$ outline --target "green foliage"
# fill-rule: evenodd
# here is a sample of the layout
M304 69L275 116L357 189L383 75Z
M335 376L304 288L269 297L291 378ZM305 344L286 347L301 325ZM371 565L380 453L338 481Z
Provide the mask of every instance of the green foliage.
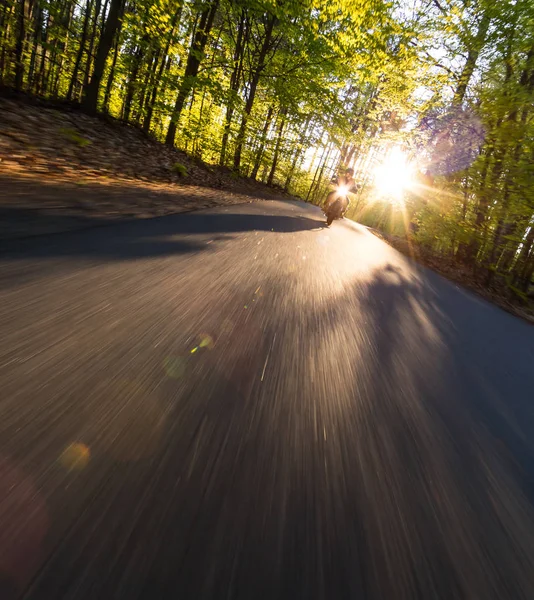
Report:
M172 166L171 168L173 172L181 177L183 177L187 176L187 168L182 164L178 162L175 162Z
M76 130L72 128L61 128L60 133L69 141L73 143L82 148L87 146L93 143L89 139L85 138Z

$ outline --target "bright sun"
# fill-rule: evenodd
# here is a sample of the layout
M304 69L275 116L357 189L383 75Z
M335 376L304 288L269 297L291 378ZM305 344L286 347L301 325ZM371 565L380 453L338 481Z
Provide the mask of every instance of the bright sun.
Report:
M400 148L394 147L386 156L383 161L374 170L374 186L380 195L390 197L399 200L401 199L405 190L412 184L413 170L406 157Z

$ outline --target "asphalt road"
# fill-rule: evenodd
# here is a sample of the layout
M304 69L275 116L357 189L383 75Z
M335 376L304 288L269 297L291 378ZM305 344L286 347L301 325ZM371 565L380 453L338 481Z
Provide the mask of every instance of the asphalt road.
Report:
M360 226L344 221L324 229L318 209L298 203L261 202L0 245L0 598L54 599L329 600L532 599L534 595L534 328L429 272L418 268Z

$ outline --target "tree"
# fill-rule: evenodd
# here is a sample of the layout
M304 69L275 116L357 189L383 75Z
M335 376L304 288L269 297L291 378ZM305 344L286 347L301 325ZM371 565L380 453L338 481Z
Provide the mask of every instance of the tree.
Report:
M101 82L104 72L106 62L121 19L124 6L124 0L111 0L109 12L100 38L96 54L92 76L90 80L84 87L82 105L84 109L90 113L97 113L98 95Z
M198 73L199 67L204 56L204 51L213 23L218 6L220 0L213 0L205 4L199 18L197 27L193 37L188 56L185 70L178 93L165 141L167 145L173 146L175 139L178 121L186 99L194 85L194 81Z

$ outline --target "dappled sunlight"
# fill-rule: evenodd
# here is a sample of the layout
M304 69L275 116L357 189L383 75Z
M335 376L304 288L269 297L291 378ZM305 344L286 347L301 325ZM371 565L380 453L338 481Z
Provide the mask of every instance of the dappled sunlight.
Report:
M388 264L376 269L367 284L358 289L358 297L362 310L376 318L368 320L370 336L374 341L374 348L379 352L378 359L383 368L387 369L388 361L399 352L397 358L406 367L410 364L434 369L442 342L439 330L441 323L441 316L433 301L434 294L426 281L422 280L412 272L394 264ZM409 376L418 370L410 369L400 374L400 386L405 385ZM406 348L410 348L410 352L406 353Z

